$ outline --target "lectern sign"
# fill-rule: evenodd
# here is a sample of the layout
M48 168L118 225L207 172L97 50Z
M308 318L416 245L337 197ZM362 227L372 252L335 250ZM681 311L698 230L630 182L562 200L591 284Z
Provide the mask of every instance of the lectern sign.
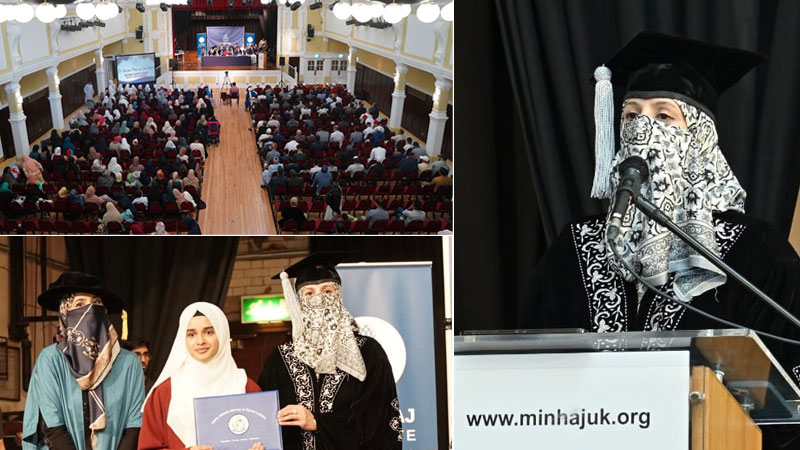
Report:
M690 372L688 351L545 354L514 354L456 355L455 360L455 434L454 448L460 450L497 448L518 449L579 450L591 449L638 450L686 450L689 446L689 394Z

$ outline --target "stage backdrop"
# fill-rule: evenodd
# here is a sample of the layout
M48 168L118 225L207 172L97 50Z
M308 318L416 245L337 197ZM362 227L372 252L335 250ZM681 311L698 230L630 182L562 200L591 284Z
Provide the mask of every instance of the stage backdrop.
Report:
M343 295L346 307L356 319L364 334L375 338L385 350L390 360L397 383L401 414L403 418L403 449L408 450L437 450L437 424L433 302L431 262L416 262L411 263L372 263L342 264L336 267L342 279Z
M243 26L216 26L212 27L207 27L206 29L208 44L208 49L225 44L233 44L244 45L245 29Z

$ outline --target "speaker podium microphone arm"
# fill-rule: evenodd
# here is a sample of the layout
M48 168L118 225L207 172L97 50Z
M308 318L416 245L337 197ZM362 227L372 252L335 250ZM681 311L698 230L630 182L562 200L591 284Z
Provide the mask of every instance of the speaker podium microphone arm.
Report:
M794 316L787 310L730 266L724 262L716 255L694 238L685 232L667 216L655 205L638 192L632 195L633 202L637 208L650 218L668 229L727 275L733 278L753 294L777 312L796 327L800 330L800 319Z

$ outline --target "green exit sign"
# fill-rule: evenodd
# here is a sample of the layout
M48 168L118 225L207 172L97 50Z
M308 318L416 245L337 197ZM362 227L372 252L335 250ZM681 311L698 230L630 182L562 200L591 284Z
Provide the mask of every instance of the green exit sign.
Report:
M338 54L339 59L340 58L342 58L345 56L343 55L345 54L342 53Z
M290 316L289 311L284 298L282 295L274 295L270 296L241 296L241 323L248 323L271 322L290 321Z
M317 53L315 55L314 53L314 58L319 58L320 55Z

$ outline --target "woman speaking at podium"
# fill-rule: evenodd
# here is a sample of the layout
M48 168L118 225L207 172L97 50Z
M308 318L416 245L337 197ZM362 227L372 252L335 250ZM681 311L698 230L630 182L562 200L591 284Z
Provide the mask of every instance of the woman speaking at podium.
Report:
M611 199L619 184L618 166L630 157L639 157L645 163L649 178L641 184L641 193L689 234L794 314L800 317L800 261L789 243L767 224L745 215L745 194L718 144L716 117L719 96L736 83L763 59L760 54L652 32L642 32L596 71L596 169L592 197ZM530 328L581 328L594 332L611 332L719 328L723 326L653 292L635 278L627 266L653 286L716 317L795 340L800 337L800 331L675 236L631 205L618 210L621 220L613 221L614 201L606 217L595 217L571 224L551 246L532 275L530 300L520 325ZM800 383L800 347L764 339L788 373ZM614 155L612 83L623 89L619 150ZM800 448L797 431L788 433L765 433L765 448Z

